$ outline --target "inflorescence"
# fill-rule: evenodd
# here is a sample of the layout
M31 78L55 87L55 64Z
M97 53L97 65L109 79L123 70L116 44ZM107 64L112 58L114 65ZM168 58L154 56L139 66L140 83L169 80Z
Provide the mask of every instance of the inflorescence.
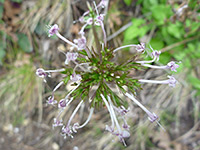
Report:
M159 123L159 118L155 113L150 111L136 99L136 90L141 88L141 83L166 84L174 88L177 82L173 76L168 76L168 80L157 80L137 79L130 75L130 71L148 67L156 69L169 69L175 72L179 65L172 61L164 66L160 66L152 65L152 63L159 60L160 51L150 49L152 59L142 61L138 59L140 55L145 53L147 49L144 43L128 45L122 46L114 49L108 47L106 33L103 22L105 15L99 13L102 9L108 5L106 0L103 0L97 5L93 2L93 7L89 6L89 11L86 12L80 17L79 22L83 24L79 34L80 37L72 42L64 37L59 32L59 28L57 24L53 25L49 30L49 36L55 35L62 40L71 46L70 52L64 53L66 57L65 63L66 67L58 70L45 70L41 68L37 69L36 74L40 77L44 79L54 73L58 72L67 75L54 89L51 95L46 102L50 105L57 105L59 110L58 116L54 119L53 128L58 126L62 127L61 132L65 139L68 136L73 138L73 134L77 132L77 130L87 125L91 118L95 108L106 106L111 118L111 125L106 125L105 130L118 137L120 141L126 145L124 139L130 137L129 128L126 119L126 115L131 109L125 107L125 100L120 98L117 93L112 87L116 87L120 93L123 93L124 97L131 100L143 110L148 116L151 123L155 122L163 129L164 129ZM136 56L134 56L130 59L120 64L114 61L117 52L128 47L134 47L136 51ZM80 125L78 122L72 125L72 120L82 105L88 102L90 110L88 117L84 123ZM54 92L62 85L66 85L69 84L74 87L65 97L59 101L54 99ZM67 123L63 123L61 115L68 106L75 100L80 102L78 104L72 113ZM94 38L94 46L90 47L87 46L87 40L85 36L85 31L86 27L90 27L92 29ZM96 33L99 26L103 34L103 39L99 41L99 35Z

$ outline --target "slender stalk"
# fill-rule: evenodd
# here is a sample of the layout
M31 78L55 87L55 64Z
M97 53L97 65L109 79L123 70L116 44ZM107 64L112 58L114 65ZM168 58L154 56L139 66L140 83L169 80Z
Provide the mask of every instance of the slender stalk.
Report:
M142 66L143 66L156 69L167 69L167 66L158 66L147 64L142 64Z
M102 62L102 60L101 47L100 42L96 31L94 25L92 25L92 28L95 41L97 50L97 54L98 53L100 58L100 62Z
M162 84L168 84L170 82L168 80L164 80L160 81L156 80L148 80L144 79L140 79L137 81L145 83L149 83Z
M111 109L106 99L102 93L101 96L110 114L112 124L112 128L114 128L115 122L114 124L114 120Z
M130 44L132 45L127 45L119 47L113 50L114 53L118 51L119 50L129 47L133 47L138 45L134 44Z
M64 82L62 80L53 90L54 93Z
M83 100L81 100L81 101L75 109L72 114L68 122L67 126L69 126L72 120L76 114L83 102Z
M57 70L45 70L44 72L52 73L61 72L65 71L65 69L59 69Z
M136 61L136 63L144 64L147 63L151 63L155 61L156 59L156 57L153 57L155 58L149 61Z
M90 113L86 121L80 126L77 128L82 128L86 125L87 125L91 118L94 111L94 108L91 108L90 111Z
M57 37L58 37L62 40L74 47L78 48L79 47L64 37L58 32L56 33Z

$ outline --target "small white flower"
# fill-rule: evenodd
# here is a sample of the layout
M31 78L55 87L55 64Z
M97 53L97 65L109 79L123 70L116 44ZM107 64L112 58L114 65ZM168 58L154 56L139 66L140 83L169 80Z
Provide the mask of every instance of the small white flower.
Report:
M57 24L56 24L52 26L49 31L49 37L54 35L54 34L58 33L59 28Z
M170 70L176 72L178 71L176 69L180 66L178 65L173 61L172 61L168 63L167 66L168 69L172 69Z
M65 64L68 65L70 61L75 61L77 59L78 55L78 53L75 53L67 52L66 57Z
M81 75L73 73L70 77L71 81L76 82L82 79L81 76Z
M63 126L63 120L62 119L58 120L57 118L54 118L54 123L52 125L54 129L54 127Z
M45 78L47 75L47 74L43 68L38 68L36 71L36 75L41 78Z
M84 33L85 32L81 33L81 35L82 33L81 38L76 39L75 38L74 43L76 43L78 47L78 50L82 50L86 48L86 41L87 43L85 36L84 37Z

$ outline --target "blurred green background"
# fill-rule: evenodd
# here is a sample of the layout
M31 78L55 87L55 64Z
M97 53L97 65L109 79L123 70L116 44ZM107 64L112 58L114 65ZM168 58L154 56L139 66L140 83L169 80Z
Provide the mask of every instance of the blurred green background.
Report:
M127 44L136 44L143 42L151 45L154 49L162 51L159 63L160 65L165 64L172 60L181 62L179 69L175 76L179 82L178 86L172 89L162 85L146 85L138 95L144 105L145 105L160 116L160 121L167 131L165 132L149 123L145 115L139 108L135 107L129 115L129 120L131 136L127 141L127 147L124 147L117 139L113 141L113 136L105 131L105 123L109 122L109 117L106 113L106 110L98 110L94 115L92 120L88 126L76 134L74 139L65 140L60 136L59 129L52 130L51 123L57 111L54 107L47 107L46 102L47 97L51 95L51 91L61 77L56 75L47 80L47 85L35 75L36 69L40 67L51 69L60 68L63 64L65 58L59 51L66 51L70 48L55 37L48 38L47 29L46 25L50 25L55 23L59 24L62 34L70 40L76 38L81 27L81 23L73 24L73 21L78 19L87 9L86 0L0 0L0 114L0 149L11 150L37 150L41 149L56 150L72 149L87 150L101 149L110 150L118 150L122 149L133 150L200 150L200 66L200 2L197 0L110 0L105 21L105 28L107 32L109 43L111 47L116 47ZM139 75L150 78L150 77L159 78L161 76L166 76L167 73L149 69ZM124 52L119 54L119 60L124 58L133 53L133 49L128 49ZM63 97L67 90L64 88L56 92L57 99ZM91 35L88 31L87 35Z

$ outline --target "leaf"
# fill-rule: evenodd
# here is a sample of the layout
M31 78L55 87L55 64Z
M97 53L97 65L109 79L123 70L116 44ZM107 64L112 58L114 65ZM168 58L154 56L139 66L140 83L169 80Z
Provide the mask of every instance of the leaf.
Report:
M170 7L169 5L165 6L167 5L156 5L151 7L152 15L158 25L163 25L166 19L171 16L172 12Z
M24 0L11 0L13 2L20 3Z
M191 83L194 88L195 86L195 88L200 90L200 79L197 78L192 76L191 74L188 78L190 83Z
M163 48L164 46L164 42L159 39L160 38L152 38L150 42L151 46L155 49L158 50Z
M3 15L3 6L4 5L0 4L0 21L2 19Z
M161 28L161 32L164 38L163 40L168 44L166 45L169 45L176 42L177 40L177 39L170 35L167 30L167 27L162 26L164 27Z
M66 76L68 77L64 78L63 82L64 80L64 84L67 84L70 79L70 76Z
M4 51L1 47L0 49L0 65L2 65L2 61L6 54L5 49Z
M25 52L29 52L28 53L33 51L33 48L27 36L28 35L22 34L24 33L19 33L18 35L17 33L19 47Z
M184 34L185 34L184 29L181 23L180 22L176 22L176 24L169 24L169 26L167 28L168 33L178 39L181 39Z
M125 4L128 6L130 6L132 2L132 0L124 0Z
M133 24L132 26L131 26L125 31L124 36L124 41L130 41L139 36L140 37L142 37L149 31L150 27L151 26L143 25L147 22L143 19L137 19L135 18L132 20Z
M171 55L167 52L163 53L160 55L159 63L160 62L163 64L167 64L171 59Z

